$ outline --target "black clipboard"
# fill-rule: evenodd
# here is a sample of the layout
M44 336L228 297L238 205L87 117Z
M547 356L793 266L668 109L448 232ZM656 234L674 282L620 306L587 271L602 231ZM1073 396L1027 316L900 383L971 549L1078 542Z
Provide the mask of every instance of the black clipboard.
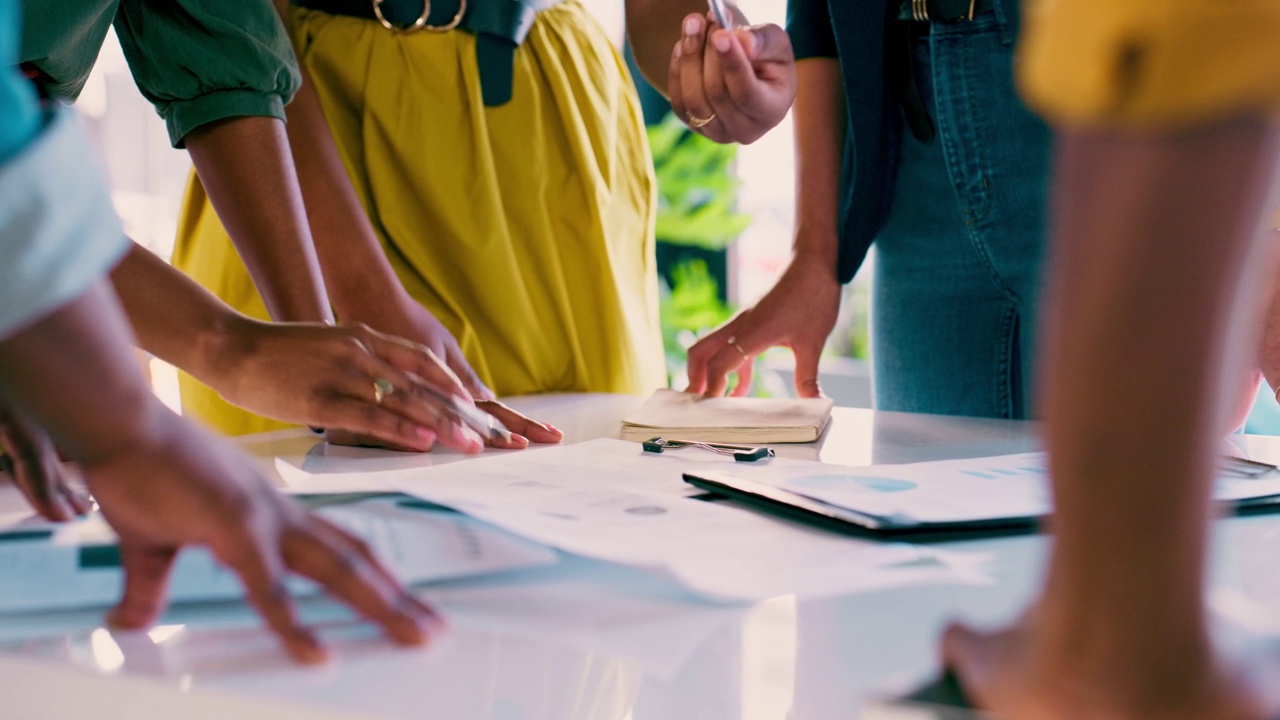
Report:
M968 540L1011 535L1031 534L1039 531L1047 516L991 518L987 519L939 522L922 522L907 517L870 514L830 503L785 489L751 480L731 473L716 471L699 471L683 474L684 481L715 496L735 501L763 512L841 534L884 540L892 539L925 542ZM1230 510L1239 515L1275 512L1280 509L1280 495L1266 495L1230 503Z

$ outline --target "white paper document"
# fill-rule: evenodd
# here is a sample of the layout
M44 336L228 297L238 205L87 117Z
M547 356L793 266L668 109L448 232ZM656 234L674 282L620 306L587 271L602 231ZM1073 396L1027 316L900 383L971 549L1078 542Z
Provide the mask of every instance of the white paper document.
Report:
M379 473L378 482L396 486L400 491L456 509L530 539L584 556L641 567L668 574L690 589L710 597L731 600L755 600L783 594L831 595L934 580L979 581L982 558L912 546L858 540L793 525L747 511L683 497L681 471L711 463L749 473L763 470L711 454L673 456L646 454L636 444L615 440L598 440L528 453L510 453L442 467ZM307 486L298 469L281 466L281 473L295 476L289 484ZM775 459L766 465L788 466L813 464Z
M403 583L418 583L554 563L557 555L551 550L458 513L427 509L412 499L397 496L365 499L359 502L330 505L316 509L319 514L369 543L374 551ZM115 537L99 514L86 519L57 526L53 531L32 536L0 538L0 613L11 613L108 606L118 601L123 583ZM189 548L180 553L170 585L172 599L176 602L230 600L244 594L237 577L219 565L203 548ZM293 578L290 589L299 595L318 591L308 580Z

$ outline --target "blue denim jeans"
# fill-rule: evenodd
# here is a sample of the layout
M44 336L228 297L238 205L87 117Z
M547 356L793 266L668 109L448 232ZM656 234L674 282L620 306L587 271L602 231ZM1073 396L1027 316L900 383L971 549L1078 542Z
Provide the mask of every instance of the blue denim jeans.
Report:
M877 238L872 301L872 351L876 408L888 410L1019 419L1030 415L1042 256L1045 243L1045 206L1051 139L1051 131L1020 102L1014 86L1012 37L994 11L967 22L933 26L930 33L913 40L914 68L920 92L938 133L930 143L922 143L903 127L894 198L887 222Z

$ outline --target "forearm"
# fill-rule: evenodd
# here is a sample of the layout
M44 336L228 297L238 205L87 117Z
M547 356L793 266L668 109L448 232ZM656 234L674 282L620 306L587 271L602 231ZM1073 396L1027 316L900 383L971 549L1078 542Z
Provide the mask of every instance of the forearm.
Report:
M378 239L347 174L313 85L304 67L303 85L286 111L289 119L287 129L319 261L332 302L339 318L371 323L379 313L368 308L383 308L404 298L405 293ZM428 234L433 230L428 227L421 230Z
M131 251L112 273L111 280L132 326L140 347L211 385L215 368L236 328L248 320L184 275L144 248L135 244Z
M1132 136L1078 133L1063 137L1056 180L1057 206L1072 212L1056 214L1047 329L1044 405L1054 486L1056 545L1043 606L1047 647L1059 658L1111 667L1131 665L1157 677L1171 677L1169 664L1207 657L1202 594L1210 492L1219 428L1224 424L1230 392L1253 355L1252 331L1259 325L1257 281L1267 266L1253 241L1274 149L1273 137L1261 121L1233 121L1149 140Z
M272 117L241 117L204 126L186 136L186 143L207 193L274 320L331 322L332 318L283 124Z
M402 302L406 296L347 174L312 80L304 63L300 68L303 84L286 110L288 120L286 129L319 262L330 299L340 319L370 323L377 315L368 308L384 308L389 303ZM291 7L287 0L276 0L275 6L287 28L291 22Z
M795 129L796 167L796 226L794 255L836 268L838 249L839 201L841 169L847 124L847 115L840 68L835 59L815 58L797 63L798 88L793 114Z
M688 14L707 14L708 8L706 0L628 0L625 4L627 34L636 62L644 76L653 87L666 94L668 86L668 71L670 66L672 50L681 37L681 23ZM747 24L747 18L734 3L726 3L740 24Z
M163 433L163 413L138 370L128 344L130 333L117 301L104 281L33 325L0 342L0 392L19 412L47 431L59 449L78 462L91 463L102 460L138 442L157 440Z

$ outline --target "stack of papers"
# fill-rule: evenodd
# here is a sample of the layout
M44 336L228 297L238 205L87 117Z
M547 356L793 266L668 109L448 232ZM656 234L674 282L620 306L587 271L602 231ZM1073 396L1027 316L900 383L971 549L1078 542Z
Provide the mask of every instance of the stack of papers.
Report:
M669 440L686 440L714 443L758 444L773 443L802 443L816 441L829 422L833 405L831 399L709 398L665 389L657 391L644 405L623 420L622 438L639 442L659 436Z
M525 538L582 556L641 568L669 577L682 586L713 600L754 601L785 594L818 597L926 582L981 582L985 556L841 537L742 510L684 496L682 472L694 466L737 468L733 460L709 453L679 457L646 453L636 444L606 438L574 445L505 453L453 465L372 473L315 476L278 460L277 469L291 488L304 489L315 482L354 491L366 482L375 487L394 486L401 492L455 509ZM768 465L812 464L775 458Z
M366 541L402 583L419 583L556 563L557 555L551 550L465 516L428 505L400 495L356 498L327 498L315 512ZM4 568L4 581L0 583L0 614L112 606L119 599L123 581L117 539L99 514L86 519L64 524L32 523L0 529L0 568ZM170 584L171 599L177 603L234 600L244 595L238 577L221 566L204 548L188 548L179 555ZM290 590L299 596L319 592L315 583L296 577L290 580Z

